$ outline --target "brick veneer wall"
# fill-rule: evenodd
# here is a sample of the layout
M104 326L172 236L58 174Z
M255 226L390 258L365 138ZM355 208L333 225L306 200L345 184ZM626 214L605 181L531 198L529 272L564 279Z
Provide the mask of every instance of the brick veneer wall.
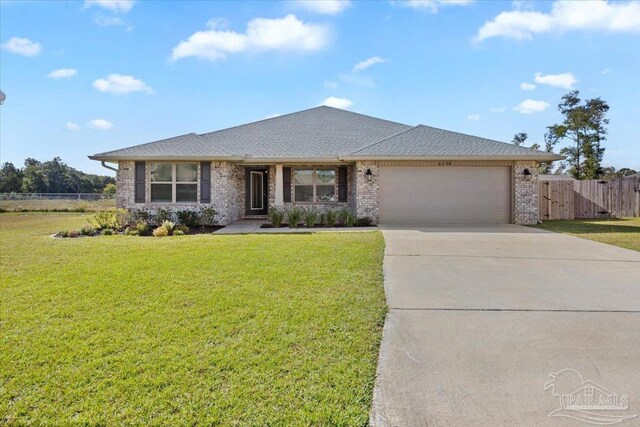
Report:
M211 204L191 203L174 204L170 203L152 203L150 199L150 168L146 167L145 203L134 203L135 173L135 161L120 161L116 178L117 189L116 194L116 207L134 210L145 210L153 212L160 208L169 208L173 210L198 210L204 207L213 206L217 213L217 220L221 225L226 225L241 218L244 210L244 168L227 162L211 162ZM200 195L200 183L198 179L198 198ZM200 174L200 166L198 162L198 174Z
M538 220L538 176L537 165L535 161L514 162L513 171L513 223L522 225L536 224ZM530 180L525 180L524 169L528 169L532 175Z

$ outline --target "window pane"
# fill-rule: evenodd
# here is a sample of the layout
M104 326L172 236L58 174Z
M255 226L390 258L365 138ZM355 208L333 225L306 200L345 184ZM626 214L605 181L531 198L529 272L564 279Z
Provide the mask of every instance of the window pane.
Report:
M172 184L151 184L151 202L172 202Z
M330 186L322 185L317 185L316 190L317 202L331 202L336 201L335 188L334 184Z
M306 186L295 186L295 201L298 202L313 202L313 186L308 186L304 185Z
M316 172L317 180L317 184L322 185L333 185L335 186L336 181L335 177L336 173L335 170L331 169L332 170L317 170Z
M313 170L294 170L293 175L293 180L295 185L313 185Z
M162 182L172 182L172 167L171 163L151 163L150 173L151 175L151 181Z
M176 182L197 182L197 163L176 163L176 176L177 174Z
M176 202L197 202L197 184L176 184Z

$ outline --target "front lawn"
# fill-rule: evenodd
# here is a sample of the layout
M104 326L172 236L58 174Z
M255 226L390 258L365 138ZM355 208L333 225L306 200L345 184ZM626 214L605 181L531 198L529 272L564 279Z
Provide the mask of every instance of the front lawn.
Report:
M0 288L1 308L0 397L0 424L159 425L367 425L385 310L382 276L383 238L379 232L362 233L295 235L190 236L155 238L112 236L54 239L47 236L62 229L77 229L86 223L86 214L0 214Z
M546 221L534 228L537 228L567 234L617 246L638 251L640 251L640 218L629 218L627 219L595 220L594 219L584 220L566 220Z

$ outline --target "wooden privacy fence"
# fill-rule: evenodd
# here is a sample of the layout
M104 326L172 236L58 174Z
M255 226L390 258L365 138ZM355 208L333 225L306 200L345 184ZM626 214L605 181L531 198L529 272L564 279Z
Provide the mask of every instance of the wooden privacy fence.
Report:
M576 181L562 180L539 181L539 218L542 220L604 218L615 218L640 216L640 176L635 175L609 181L593 180Z

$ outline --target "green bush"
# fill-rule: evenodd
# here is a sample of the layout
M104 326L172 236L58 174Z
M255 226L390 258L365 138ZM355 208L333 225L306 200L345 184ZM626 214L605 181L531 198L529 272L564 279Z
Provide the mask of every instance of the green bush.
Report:
M143 210L132 210L131 212L132 220L136 223L138 223L142 221L148 223L152 221L153 217L153 216L149 211Z
M351 211L347 209L343 209L340 213L340 219L343 224L348 227L353 227L355 224L355 220L356 220L355 216L351 213Z
M171 221L166 220L162 222L161 227L162 227L167 230L168 234L171 234L175 227L175 223Z
M200 225L200 215L197 211L187 210L176 211L176 215L179 223L188 227L194 227Z
M327 210L325 213L326 221L326 225L329 227L334 227L337 221L338 217L338 213L334 210Z
M355 226L360 227L367 227L372 225L372 219L369 217L361 217L356 220Z
M93 236L95 233L95 228L90 225L85 225L85 226L81 228L80 233L81 235L86 236Z
M289 223L289 228L298 228L299 225L302 219L302 216L303 212L300 208L296 207L293 207L288 210L287 215L288 225Z
M168 229L163 226L161 226L153 230L153 236L156 237L164 237L169 235Z
M116 229L121 230L128 226L136 224L135 222L131 211L124 209L117 209L114 213Z
M117 228L117 223L114 211L102 211L95 214L88 220L99 229L112 228Z
M268 216L269 220L272 227L277 228L281 227L284 219L285 213L285 212L286 211L272 207L269 209Z
M65 230L66 231L59 231L55 236L64 238L68 237L68 234L69 232Z
M114 230L110 229L111 228L107 228L102 231L103 235L108 236L110 236L114 234Z
M307 228L313 228L318 218L318 213L311 207L306 209L305 209L303 213L303 217L304 223Z
M174 217L174 212L170 209L158 208L156 212L156 214L154 218L154 223L157 224L161 225L164 221L173 221Z
M216 218L217 213L213 207L209 206L201 209L200 212L200 226L212 226L216 225L216 221L215 216Z
M182 236L186 234L181 230L176 230L173 232L173 236Z
M189 227L188 227L184 225L176 225L174 229L174 235L175 233L175 232L180 231L184 234L186 234L190 231Z
M145 236L151 235L152 231L152 230L151 226L146 222L144 221L140 221L136 223L135 228L135 229L138 233L138 235Z
M125 235L130 236L138 236L139 234L139 233L136 227L132 226L130 227L125 228L124 233Z

